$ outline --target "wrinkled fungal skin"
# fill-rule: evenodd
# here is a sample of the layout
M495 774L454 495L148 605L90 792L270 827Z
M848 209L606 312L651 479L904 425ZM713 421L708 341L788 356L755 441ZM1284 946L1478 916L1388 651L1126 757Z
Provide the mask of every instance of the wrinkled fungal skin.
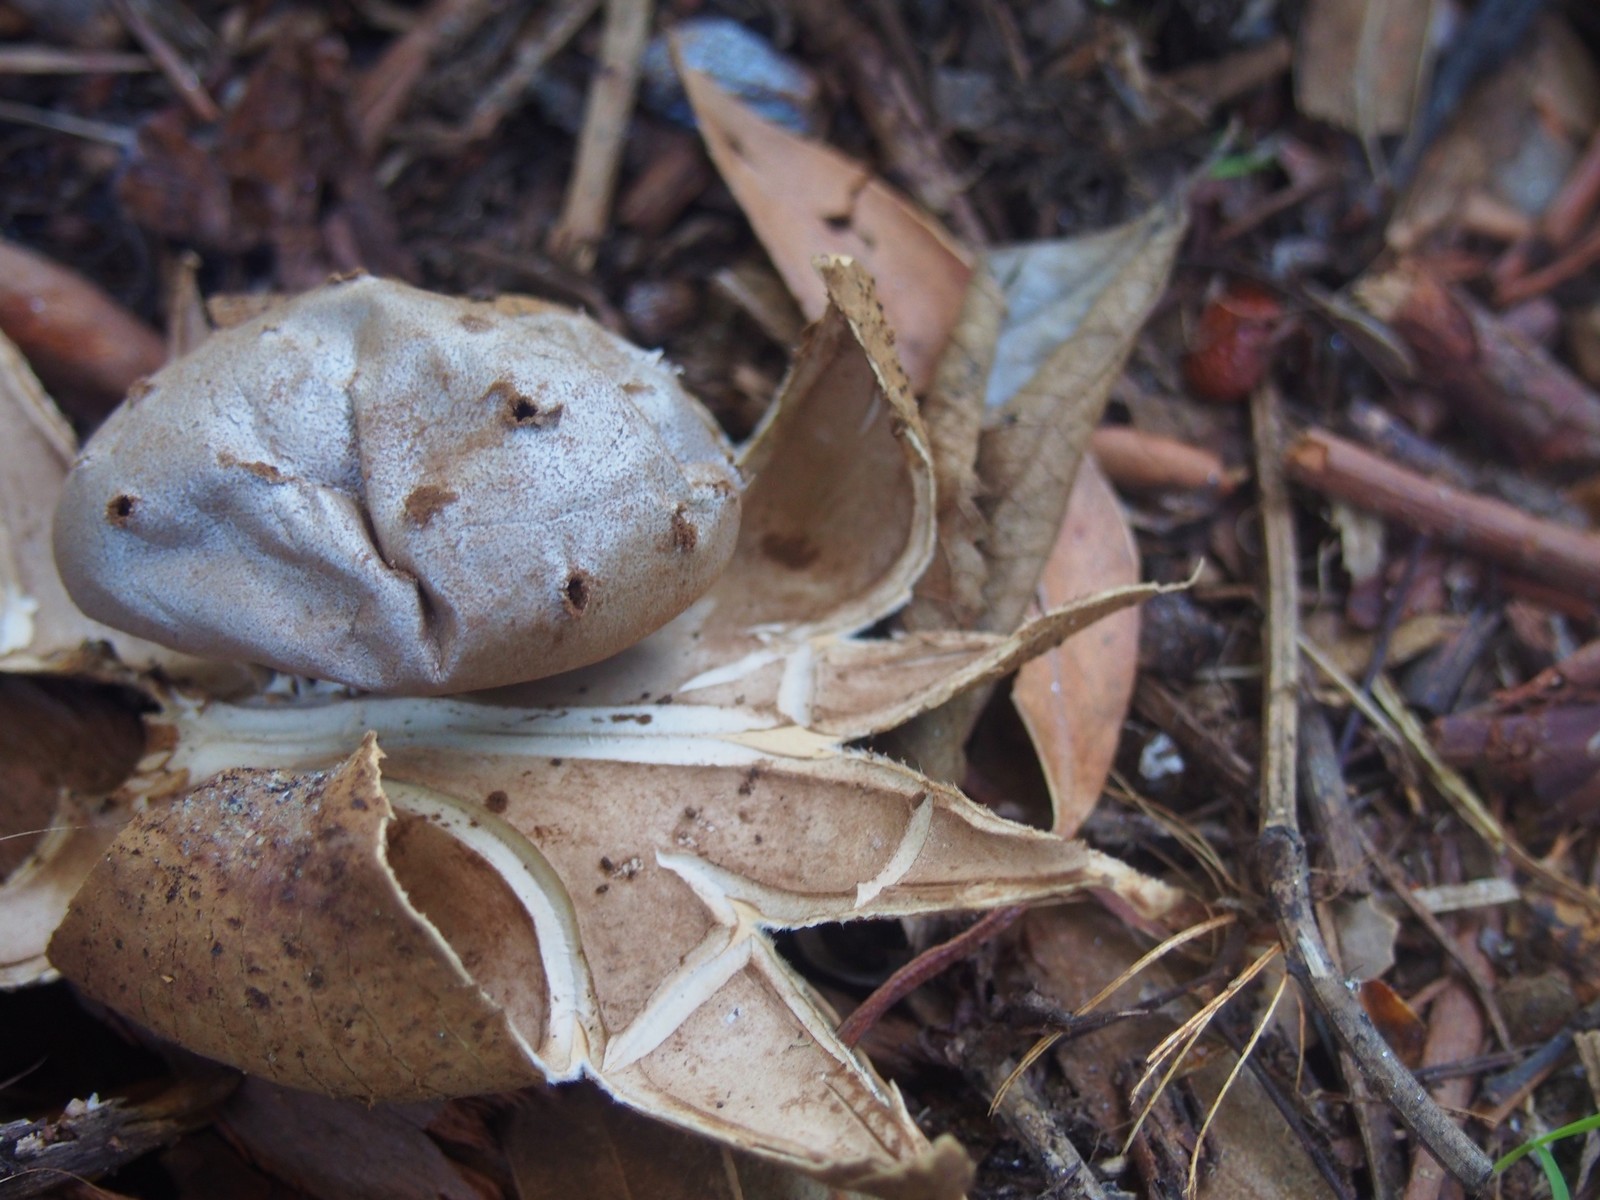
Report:
M547 676L608 657L666 623L706 591L732 555L739 522L739 482L727 441L666 365L580 316L565 313L517 314L364 276L330 284L212 338L138 387L89 443L69 477L53 530L61 578L83 612L107 624L197 655L249 661L375 691L422 695L480 689Z

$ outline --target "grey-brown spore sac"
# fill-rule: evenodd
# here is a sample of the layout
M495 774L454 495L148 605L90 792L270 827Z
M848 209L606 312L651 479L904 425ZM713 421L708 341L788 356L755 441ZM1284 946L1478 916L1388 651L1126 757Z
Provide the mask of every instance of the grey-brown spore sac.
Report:
M97 620L190 653L252 662L376 691L423 695L481 689L547 676L608 657L660 627L704 594L726 565L738 535L740 483L726 439L666 365L580 316L561 312L525 313L363 277L330 285L212 337L198 351L161 369L141 402L120 408L91 440L69 478L53 530L57 564L73 600Z

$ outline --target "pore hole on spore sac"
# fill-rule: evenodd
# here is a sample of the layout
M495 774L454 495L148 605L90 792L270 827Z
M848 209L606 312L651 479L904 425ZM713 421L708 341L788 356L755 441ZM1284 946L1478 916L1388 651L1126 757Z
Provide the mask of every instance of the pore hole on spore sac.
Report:
M118 494L109 501L106 507L106 517L111 524L119 526L125 525L130 519L135 509L137 502L137 498L127 494Z
M563 588L563 605L570 614L576 617L582 615L590 602L592 591L592 581L587 572L578 569L570 574Z

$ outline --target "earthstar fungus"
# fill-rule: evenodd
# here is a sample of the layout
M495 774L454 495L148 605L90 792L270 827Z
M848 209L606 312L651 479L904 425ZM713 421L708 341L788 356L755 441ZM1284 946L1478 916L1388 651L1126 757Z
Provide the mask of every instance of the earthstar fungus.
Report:
M1134 587L1048 612L1013 635L926 633L872 641L855 636L903 604L934 547L934 485L920 421L865 275L846 259L821 262L830 307L808 333L768 418L730 467L709 424L681 451L666 434L667 482L647 489L645 546L666 553L677 504L688 504L707 555L664 588L678 614L638 643L575 669L473 696L429 696L457 685L437 663L506 661L526 648L385 659L381 647L345 652L315 673L394 694L260 695L235 704L150 682L149 753L115 800L130 820L84 878L49 949L50 963L95 997L183 1045L286 1084L372 1100L454 1095L588 1075L624 1104L842 1186L905 1199L960 1196L970 1168L953 1140L925 1141L895 1090L834 1036L835 1016L775 952L766 931L843 920L997 906L1100 889L1146 917L1170 911L1178 894L1081 845L1005 821L911 769L849 746L997 676L1080 627L1157 589ZM383 596L396 571L433 581L382 522L406 522L405 496L432 467L403 461L404 438L382 454L258 437L291 485L218 461L212 428L260 430L231 406L198 409L195 470L241 479L256 515L305 480L310 527L368 557L346 570L320 544L299 554L333 569L343 598ZM69 581L87 569L77 530L97 544L125 532L106 520L105 501L134 487L96 443L86 455L91 479L71 482L56 533ZM219 626L185 649L257 654L289 669L311 667L294 647L271 653ZM337 406L364 387L365 363L343 358L332 384L305 383ZM266 544L266 520L248 533L206 533L209 558ZM153 590L139 600L139 631L162 636L166 611ZM496 380L450 364L468 400L482 400ZM299 314L338 304L338 289L392 287L367 280L296 301ZM427 485L458 489L450 472L479 468L441 460ZM582 429L578 398L565 399L559 428ZM146 513L177 503L140 481ZM339 506L364 497L375 534ZM637 351L613 351L628 372L645 370ZM592 562L567 543L550 563ZM117 436L137 444L137 403ZM413 608L402 631L427 632Z

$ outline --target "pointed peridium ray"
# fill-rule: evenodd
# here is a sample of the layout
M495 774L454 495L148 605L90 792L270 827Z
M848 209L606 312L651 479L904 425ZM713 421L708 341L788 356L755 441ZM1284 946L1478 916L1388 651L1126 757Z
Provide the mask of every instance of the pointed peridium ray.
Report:
M427 820L397 816L382 785L376 741L370 734L331 770L294 774L271 770L230 771L172 803L139 813L97 863L49 945L50 958L87 993L190 1049L295 1086L371 1100L439 1097L521 1086L545 1074L536 1046L546 1040L550 1013L536 933L507 884L487 868L453 875L474 854ZM538 991L496 999L468 967L460 949L479 953L484 913L493 913L498 937L534 975ZM441 916L447 928L470 935L455 943L440 931Z
M770 647L685 682L675 694L680 702L695 705L739 707L824 734L840 742L883 732L936 707L967 690L1000 677L1107 616L1158 595L1189 587L1188 583L1174 585L1138 584L1079 599L1035 618L1010 636L964 631L923 632L882 640L821 637L783 652Z
M741 677L730 668L711 673L704 686L684 693L691 702L618 707L517 708L452 699L360 697L309 707L276 706L246 707L174 697L166 715L178 731L177 747L154 756L149 765L199 781L229 767L310 767L342 758L367 730L377 730L386 747L445 746L480 754L521 754L663 764L737 765L754 763L765 755L818 758L839 742L890 728L1002 673L1110 613L1172 588L1140 584L1088 598L1043 615L1009 637L980 634L916 635L890 642L825 639L793 647L785 656L762 651L743 660L751 674Z
M177 745L149 757L147 766L199 781L229 767L252 766L287 768L319 765L344 757L369 729L377 732L385 748L445 747L471 754L580 758L656 764L747 764L761 759L762 752L740 743L740 737L774 727L775 722L743 710L697 705L662 705L633 708L524 709L493 706L451 699L361 697L313 707L247 707L177 698L166 714L177 733Z
M478 806L433 789L394 780L384 780L383 789L396 811L427 819L486 863L514 894L534 926L543 965L549 1005L545 1039L534 1051L540 1067L554 1083L578 1077L591 1047L602 1041L597 1005L582 952L575 911L565 886L543 854L518 830Z
M841 1186L868 1186L880 1194L948 1198L960 1196L965 1177L960 1152L944 1140L930 1147L912 1121L896 1089L877 1080L833 1033L834 1015L824 1010L763 937L740 938L730 956L737 969L717 972L718 986L638 1058L598 1074L599 1083L618 1099L694 1131L740 1145ZM802 1069L751 1072L749 1064L772 1054L811 1056ZM692 1066L693 1087L683 1087L676 1077ZM816 1147L825 1142L832 1148L824 1158Z
M954 910L975 910L1096 891L1114 892L1142 917L1156 920L1184 901L1181 891L1137 874L1115 859L1068 840L1005 820L960 794L893 761L859 752L845 751L824 762L801 764L768 763L766 770L776 779L787 771L834 783L864 815L868 805L898 808L902 824L900 837L882 857L868 860L873 873L817 881L818 890L803 891L764 880L758 865L738 869L702 855L658 851L657 862L680 876L720 920L727 921L730 902L747 905L763 928L782 929L875 917L906 916Z
M982 907L1107 885L1095 881L1112 870L1084 847L997 817L958 793L890 760L829 746L826 738L797 728L753 729L750 715L702 706L672 705L627 712L505 710L440 699L402 700L365 699L312 709L246 709L217 704L177 712L178 744L155 770L197 781L231 766L315 767L338 761L370 729L390 753L406 758L411 751L468 755L483 763L566 759L731 771L750 770L812 786L839 787L904 807L906 818L928 797L934 802L925 849L893 879L884 875L905 835L903 830L863 874L834 882L823 896L768 888L750 871L708 861L694 870L729 870L731 894L748 897L769 925L812 924L867 915L907 914L947 907ZM1164 909L1176 901L1176 893L1142 891L1135 907ZM721 735L689 733L703 716ZM604 719L604 732L583 733L596 715ZM942 878L930 873L936 861L947 874Z

